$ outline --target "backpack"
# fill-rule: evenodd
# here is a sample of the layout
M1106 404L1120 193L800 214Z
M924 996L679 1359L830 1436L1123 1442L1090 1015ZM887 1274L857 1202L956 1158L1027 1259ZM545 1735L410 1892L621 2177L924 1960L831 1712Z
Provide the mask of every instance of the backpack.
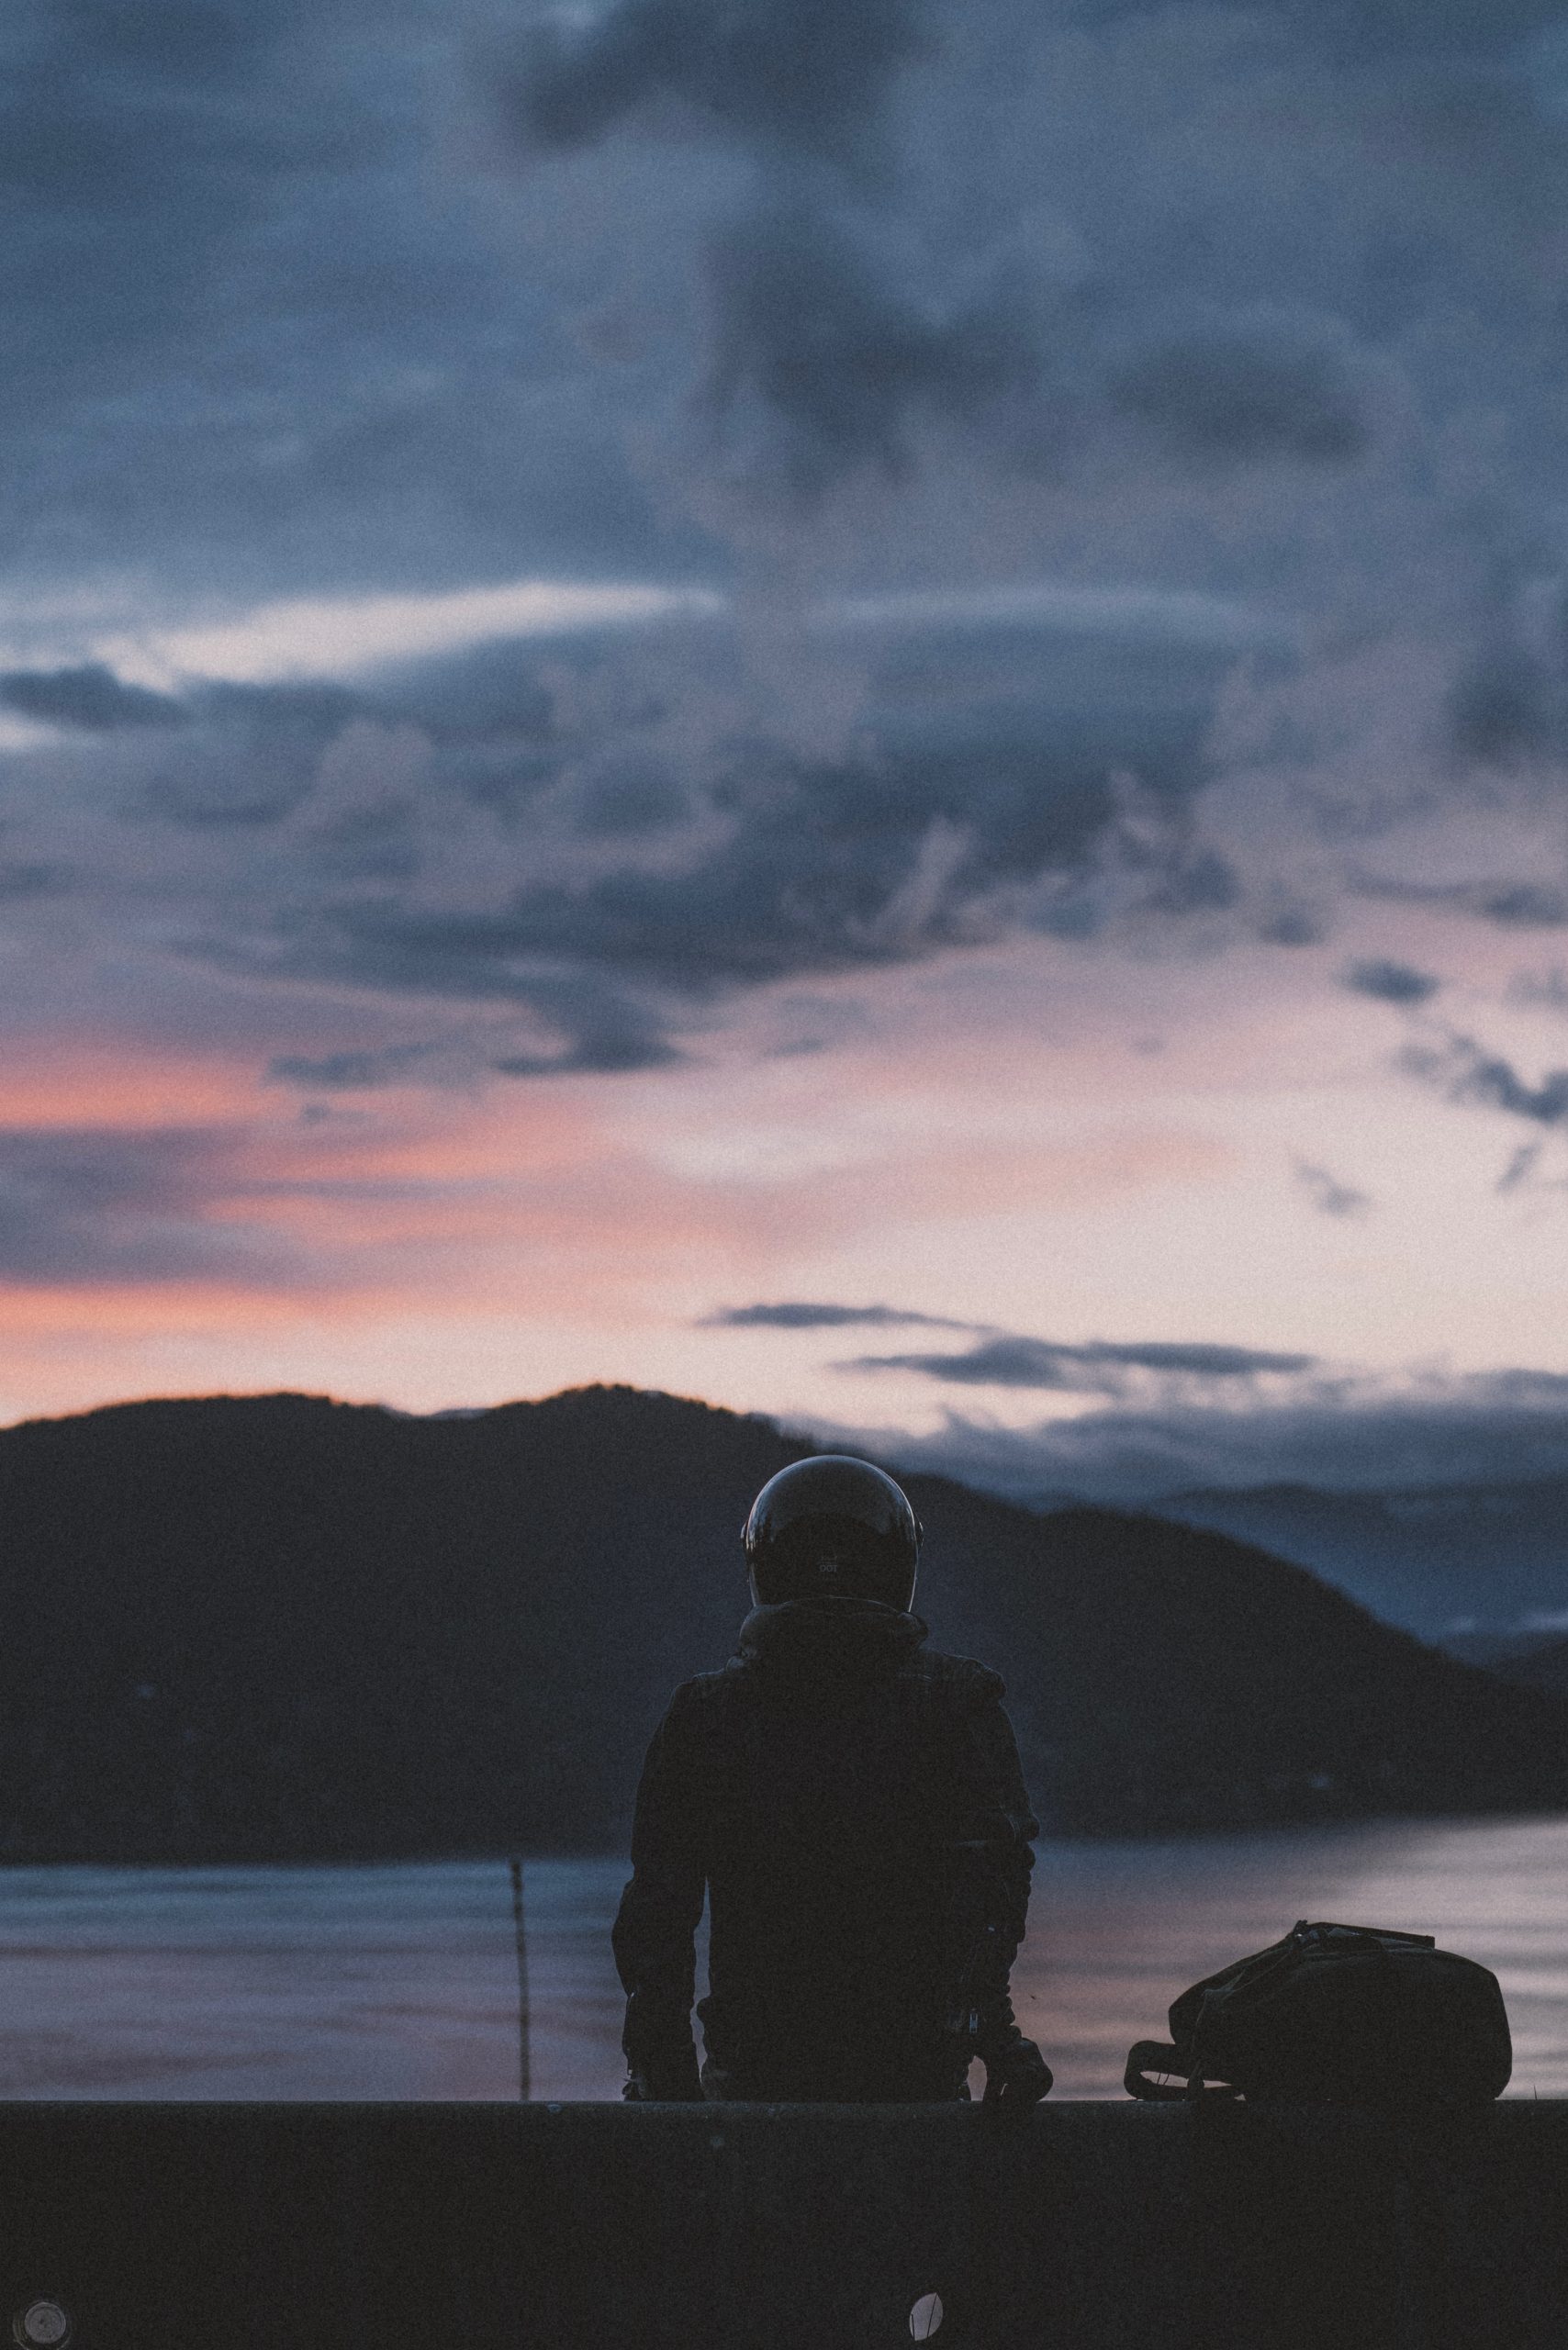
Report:
M1155 2100L1235 2097L1392 2108L1473 2106L1498 2098L1511 2075L1512 2050L1506 2011L1496 1976L1473 1961L1436 1948L1433 1936L1303 1920L1282 1941L1192 1986L1170 2007L1170 2044L1139 2041L1129 2052L1124 2085L1134 2098ZM1184 2076L1186 2089L1156 2082L1150 2073Z

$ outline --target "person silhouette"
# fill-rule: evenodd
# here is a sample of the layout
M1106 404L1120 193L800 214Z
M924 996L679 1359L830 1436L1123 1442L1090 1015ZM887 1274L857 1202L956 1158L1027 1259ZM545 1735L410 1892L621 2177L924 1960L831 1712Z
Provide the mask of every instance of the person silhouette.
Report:
M1025 1926L1035 1821L997 1675L980 1663L927 1648L927 1626L911 1611L922 1528L894 1480L861 1460L828 1454L799 1461L774 1476L756 1497L743 1532L754 1605L728 1664L682 1684L652 1738L638 1789L628 1882L613 1929L613 1953L626 1995L627 2098L883 2101L965 2098L971 2059L986 2066L985 2102L1018 2113L1049 2091L1051 2072L1014 2019L1009 1971ZM700 2070L692 2033L696 1934L706 1894L710 1912L709 1990L698 2008L707 2055Z

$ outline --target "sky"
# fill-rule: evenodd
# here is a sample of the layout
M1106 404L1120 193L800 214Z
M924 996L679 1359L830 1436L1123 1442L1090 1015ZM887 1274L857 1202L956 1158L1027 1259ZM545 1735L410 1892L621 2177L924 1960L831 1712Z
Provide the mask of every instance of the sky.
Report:
M1024 0L14 0L0 26L8 334L0 353L0 1418L147 1394L297 1388L422 1410L470 1407L599 1379L664 1387L973 1472L1112 1495L1294 1474L1353 1484L1568 1469L1568 9L1525 0L1277 0L1254 7Z

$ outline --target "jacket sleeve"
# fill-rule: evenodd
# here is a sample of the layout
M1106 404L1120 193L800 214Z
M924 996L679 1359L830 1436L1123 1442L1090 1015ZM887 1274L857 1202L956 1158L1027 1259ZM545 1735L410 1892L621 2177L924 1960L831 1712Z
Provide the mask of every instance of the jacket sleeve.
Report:
M684 1689L678 1692L649 1744L637 1795L632 1848L633 1874L625 1888L612 1932L612 1948L628 2004L622 2043L632 2071L683 2079L689 2066L695 2084L691 2011L695 1989L694 1938L703 1908L707 1861L706 1805Z
M993 2054L1020 2036L1010 1998L1010 1970L1025 1934L1034 1857L1031 1841L1039 1831L1025 1785L1013 1728L1002 1706L1000 1684L994 1694L974 1710L968 1721L975 1863L972 1917L976 1930L970 1945L966 1998L978 2054Z

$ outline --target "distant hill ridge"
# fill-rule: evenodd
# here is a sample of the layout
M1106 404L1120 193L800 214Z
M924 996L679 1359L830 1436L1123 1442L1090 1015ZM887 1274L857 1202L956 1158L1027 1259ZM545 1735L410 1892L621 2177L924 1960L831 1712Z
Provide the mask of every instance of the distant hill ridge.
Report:
M471 1415L421 1417L295 1394L141 1402L0 1432L0 1858L150 1861L605 1849L623 1843L642 1747L674 1684L729 1655L747 1599L737 1534L752 1495L771 1472L812 1449L766 1422L659 1393L593 1386ZM981 1656L1003 1672L1042 1819L1060 1832L1165 1832L1403 1810L1434 1812L1568 1805L1568 1707L1552 1695L1504 1685L1378 1622L1306 1572L1212 1532L1086 1507L1042 1516L940 1479L906 1480L928 1531L917 1603L938 1645Z
M1568 1476L1545 1475L1505 1484L1476 1479L1452 1485L1337 1491L1298 1483L1189 1491L1152 1504L1160 1516L1232 1535L1306 1566L1385 1618L1428 1639L1446 1639L1452 1627L1468 1621L1482 1636L1504 1636L1533 1618L1568 1609Z

